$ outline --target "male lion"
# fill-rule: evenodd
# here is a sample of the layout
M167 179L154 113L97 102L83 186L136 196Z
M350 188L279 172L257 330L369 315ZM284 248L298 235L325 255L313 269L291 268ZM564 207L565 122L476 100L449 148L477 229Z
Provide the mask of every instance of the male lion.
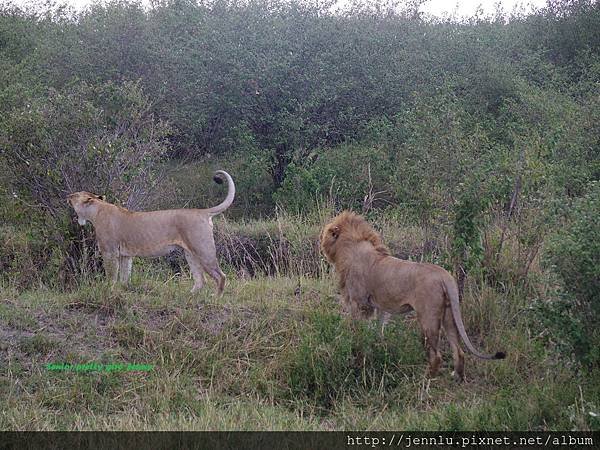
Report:
M132 256L164 256L178 247L182 248L194 279L192 293L202 288L204 281L204 270L216 281L218 294L222 294L226 278L218 265L212 227L212 217L224 211L232 204L235 194L235 187L231 175L220 170L215 173L214 181L222 184L221 174L228 182L228 192L224 201L217 206L207 209L180 209L143 212L134 212L107 202L100 196L86 192L76 192L68 196L68 201L77 214L79 224L83 226L89 220L94 226L97 240L103 259L107 275L112 278L113 283L119 281L127 283L131 272Z
M453 277L440 266L405 261L392 257L378 234L361 216L345 210L324 227L321 234L321 248L328 261L335 266L343 299L351 309L354 318L371 316L375 311L382 322L391 314L400 314L415 310L424 338L424 342L429 361L428 375L435 376L442 361L438 348L441 325L443 328L453 351L454 375L460 381L464 380L464 354L459 344L459 335L470 352L481 359L501 359L506 356L502 351L492 355L481 354L473 346L466 334L460 311L457 285Z

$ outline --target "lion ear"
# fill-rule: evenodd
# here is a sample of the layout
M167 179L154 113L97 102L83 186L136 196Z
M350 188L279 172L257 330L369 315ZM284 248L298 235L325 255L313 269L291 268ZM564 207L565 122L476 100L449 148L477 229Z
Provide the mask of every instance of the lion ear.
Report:
M340 227L338 226L334 226L330 231L333 237L336 238L339 236L340 232Z
M104 195L100 195L96 197L98 198L98 199L103 201L105 200L105 196Z

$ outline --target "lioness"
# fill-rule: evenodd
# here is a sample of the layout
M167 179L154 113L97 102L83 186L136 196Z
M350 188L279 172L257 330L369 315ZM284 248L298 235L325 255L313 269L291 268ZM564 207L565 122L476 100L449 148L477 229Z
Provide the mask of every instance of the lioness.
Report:
M436 265L411 262L398 259L390 255L379 234L360 216L348 211L344 211L323 228L321 235L321 248L328 261L333 264L336 270L343 299L350 307L354 318L371 316L375 312L383 322L391 314L400 314L415 310L424 338L424 342L429 362L428 373L435 377L442 360L438 349L441 325L443 327L453 352L454 374L460 381L464 380L464 354L459 344L459 335L470 352L481 359L501 359L506 356L502 351L492 355L481 354L473 346L466 334L460 311L457 285L453 277L444 269Z
M203 271L207 272L216 282L218 295L222 294L226 278L218 265L212 227L212 217L224 211L232 204L235 194L235 185L230 175L224 171L218 170L214 177L215 182L222 183L221 175L227 180L228 192L224 201L215 207L207 209L180 209L143 212L134 212L107 202L100 196L86 192L77 192L69 195L67 200L77 214L79 224L83 226L89 220L94 226L97 240L107 275L112 278L113 283L119 281L126 283L130 276L133 256L144 256L153 257L166 255L178 247L183 249L194 280L192 293L202 288L204 281Z

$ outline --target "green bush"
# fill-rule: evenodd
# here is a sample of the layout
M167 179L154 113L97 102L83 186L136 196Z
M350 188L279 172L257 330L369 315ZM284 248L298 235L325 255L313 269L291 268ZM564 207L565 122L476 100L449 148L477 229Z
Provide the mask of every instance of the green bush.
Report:
M269 159L267 155L252 147L248 147L225 156L219 155L208 155L196 161L182 160L175 160L167 163L168 178L162 188L174 192L168 196L163 195L153 203L153 207L159 209L168 209L180 207L206 208L220 203L226 195L227 189L226 184L218 185L212 181L215 170L224 170L231 175L235 183L236 193L234 202L225 214L227 218L241 219L256 218L270 214L274 206L271 198L273 190L272 182L269 172Z
M574 202L561 229L552 236L549 240L545 257L546 264L556 273L560 281L561 289L556 300L539 305L539 316L541 321L551 329L559 345L564 347L582 362L588 366L600 365L600 333L597 328L600 323L600 224L597 219L600 215L600 183L592 182L586 195Z
M341 209L346 208L358 211L364 211L376 207L386 206L389 202L390 190L386 189L391 171L388 149L383 146L365 140L365 142L341 145L331 148L325 148L318 152L313 152L312 156L303 162L290 163L286 169L284 182L274 195L276 202L290 212L305 212L315 208L318 203L331 200Z
M109 201L135 209L156 201L156 197L165 194L161 189L162 167L159 163L167 154L166 140L170 130L164 122L155 119L150 111L151 101L138 84L130 82L93 85L81 82L74 82L60 90L50 89L46 97L30 98L0 119L0 162L5 169L0 184L6 186L4 197L17 206L14 213L3 207L0 213L8 218L8 223L31 226L32 237L25 239L18 238L8 242L8 250L18 244L24 259L33 252L37 254L38 241L42 240L44 248L42 256L36 259L36 270L27 270L20 275L14 271L24 266L15 261L11 263L11 273L17 277L28 274L25 278L34 277L44 272L54 278L53 284L59 285L73 279L76 273L87 272L87 265L98 267L99 263L93 240L85 247L83 237L89 238L89 231L76 228L70 218L72 214L65 200L67 194L80 190L84 190L106 195ZM22 236L22 231L18 230L12 236Z
M273 195L275 202L282 206L287 210L295 212L299 212L314 209L317 201L320 188L319 184L309 170L301 166L291 162L286 168L282 186Z
M27 102L0 120L0 138L3 145L2 158L8 170L6 181L18 194L32 200L55 217L67 209L65 195L78 190L85 190L106 195L110 201L121 203L129 207L138 207L148 203L160 188L159 162L166 156L166 142L170 129L164 122L155 119L150 110L151 101L138 84L132 82L91 85L81 82L74 82L61 90L50 90L46 98L23 99Z
M600 220L600 182L592 182L587 193L581 198L576 200L567 215L566 223L550 240L548 244L548 261L553 269L560 277L564 291L573 297L583 311L589 311L591 321L596 324L600 322Z

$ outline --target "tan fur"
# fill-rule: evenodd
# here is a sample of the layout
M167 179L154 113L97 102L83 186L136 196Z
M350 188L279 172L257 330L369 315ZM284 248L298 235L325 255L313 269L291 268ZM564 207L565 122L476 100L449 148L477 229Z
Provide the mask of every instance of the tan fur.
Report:
M464 354L459 344L459 336L474 355L483 359L504 359L504 353L499 352L494 355L484 355L475 350L465 331L459 306L458 291L455 279L445 270L437 265L416 263L398 259L390 255L379 234L360 216L345 210L324 227L321 234L321 248L328 261L335 265L343 300L349 307L354 318L367 318L376 313L383 325L390 315L415 311L423 334L425 347L429 361L429 374L434 377L442 361L439 349L440 328L443 327L453 352L455 376L460 380L464 380Z
M228 193L226 198L220 205L207 209L179 209L144 212L134 212L107 202L100 196L86 192L76 192L68 196L68 201L77 214L80 225L84 225L88 220L94 225L96 236L107 274L114 281L129 282L133 256L153 257L166 255L178 247L182 248L194 279L193 293L202 288L204 281L204 271L216 281L218 295L224 291L225 277L218 265L213 234L212 217L224 211L232 204L235 194L235 187L231 176L223 171L216 171L215 181L220 182L218 175L224 176L228 184Z

